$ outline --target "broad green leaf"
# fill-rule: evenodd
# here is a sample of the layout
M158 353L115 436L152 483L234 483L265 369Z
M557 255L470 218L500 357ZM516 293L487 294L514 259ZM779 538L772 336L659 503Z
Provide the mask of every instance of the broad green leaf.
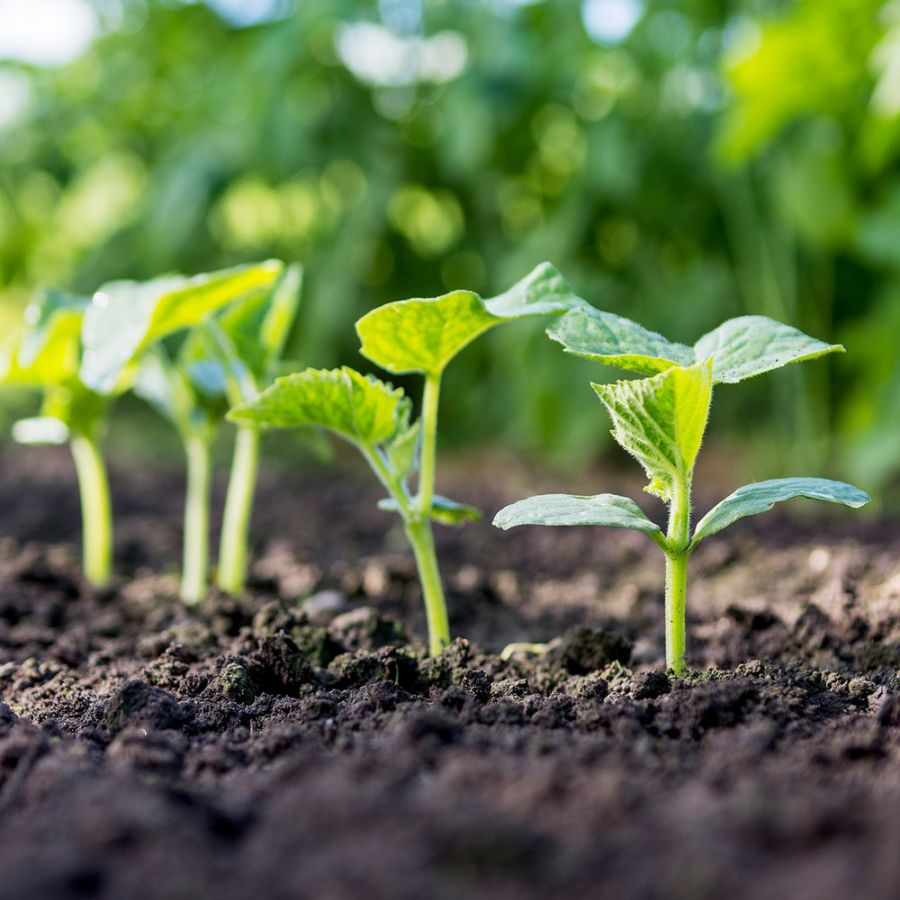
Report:
M228 416L231 421L255 424L266 427L283 427L318 426L328 429L359 445L370 447L391 439L408 416L409 402L401 391L371 376L365 376L349 367L333 370L310 369L280 378L254 401L232 409Z
M668 369L674 365L689 366L696 362L692 349L682 344L674 343L628 319L590 307L572 309L551 324L547 331L548 336L562 344L569 353L628 370L652 375Z
M729 320L697 341L694 350L697 361L713 359L713 383L736 383L795 362L814 359L827 354L845 351L841 345L830 345L811 337L792 327L763 316L745 316Z
M157 341L179 330L197 325L207 317L250 292L265 292L271 290L284 266L275 260L256 265L244 266L189 278L178 276L165 277L148 282L113 282L103 287L95 295L85 315L82 336L84 347L81 376L86 385L104 394L115 390L127 366L145 349Z
M701 445L707 423L712 394L711 364L702 363L688 368L674 367L654 377L605 385L592 385L609 412L614 424L613 435L619 444L642 464L650 480L647 491L668 501L672 496L675 481L691 472Z
M66 423L57 418L49 416L41 416L18 420L13 424L12 433L14 440L21 444L31 445L54 444L65 444L69 439L70 433Z
M662 537L662 530L647 517L634 501L628 498L611 494L587 496L560 494L550 494L530 497L507 506L496 514L493 524L503 530L523 525L569 526L580 525L596 525L632 529L655 537Z
M362 355L394 374L417 372L428 374L439 374L453 357L478 336L500 323L527 316L562 312L583 301L573 293L557 270L545 262L504 294L486 301L473 292L458 290L436 298L404 300L384 305L363 316L356 324Z
M676 365L686 367L713 359L713 384L738 382L792 363L816 358L829 353L842 352L844 347L819 341L792 327L763 316L747 316L731 319L699 340L693 348L672 342L628 319L585 306L573 309L551 324L547 331L548 336L562 344L567 352L631 371L652 375Z
M469 505L460 503L439 495L433 495L430 518L441 524L452 526L459 526L467 522L480 520L482 513L477 509ZM399 512L399 506L394 498L386 498L378 501L378 508L386 511Z
M872 499L865 492L846 483L818 478L783 478L745 485L715 506L697 525L692 542L692 548L706 538L722 530L741 518L758 514L771 510L776 503L800 497L840 504L853 508L860 508Z

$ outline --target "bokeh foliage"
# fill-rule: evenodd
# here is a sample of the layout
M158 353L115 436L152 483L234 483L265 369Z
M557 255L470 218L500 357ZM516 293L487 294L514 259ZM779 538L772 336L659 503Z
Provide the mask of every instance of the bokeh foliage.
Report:
M656 0L516 3L511 0L312 0L272 2L273 20L241 28L210 5L169 0L95 0L104 33L81 59L57 69L0 64L28 81L29 104L0 131L0 287L6 324L36 284L51 282L82 293L109 279L202 271L270 256L302 261L307 273L303 312L288 355L309 366L360 365L352 322L382 302L465 287L491 296L550 258L586 299L688 343L732 315L761 312L848 347L849 354L721 397L718 430L737 434L759 473L782 474L771 447L875 486L900 472L900 4L894 0ZM499 438L562 458L591 455L604 443L608 425L587 384L597 365L564 357L533 322L499 331L466 352L449 378L444 432L460 443ZM616 8L640 13L632 29L618 39L592 37L585 25Z

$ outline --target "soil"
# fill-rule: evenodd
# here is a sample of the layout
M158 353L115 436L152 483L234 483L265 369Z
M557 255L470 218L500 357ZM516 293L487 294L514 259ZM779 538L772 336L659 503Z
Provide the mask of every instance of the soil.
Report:
M390 517L373 509L379 494L364 473L267 476L260 487L252 584L240 602L216 595L189 611L176 599L181 485L177 475L114 473L119 581L107 591L90 590L77 567L78 509L66 454L6 451L0 462L0 791L0 898L60 898L287 898L403 900L591 898L702 900L706 898L897 898L900 888L900 525L847 514L799 520L771 514L706 543L691 566L689 677L670 679L662 670L662 567L658 549L640 534L584 529L523 529L502 535L485 522L437 534L456 640L438 660L422 658L423 623L411 560ZM451 473L441 489L490 511L547 483L498 459L474 485ZM545 653L498 656L504 644L550 641Z

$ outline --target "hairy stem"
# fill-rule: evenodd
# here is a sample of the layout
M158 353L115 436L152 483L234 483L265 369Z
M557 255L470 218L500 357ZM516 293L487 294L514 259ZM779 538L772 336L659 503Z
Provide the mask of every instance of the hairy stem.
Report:
M439 568L436 555L430 519L407 521L406 532L414 552L425 605L429 639L429 656L439 655L442 649L450 643L449 621Z
M259 458L260 432L255 426L239 426L237 430L231 470L225 505L220 542L217 581L218 586L229 595L238 596L244 591L248 561L249 526L256 486Z
M186 438L185 446L187 461L187 487L184 520L181 598L185 603L192 604L198 603L206 596L209 561L209 511L211 476L210 441L205 435L192 435Z
M71 438L70 445L76 468L80 495L83 535L83 569L88 581L95 586L103 586L109 581L111 573L112 545L113 532L111 507L107 474L100 446L93 436L81 433L74 433Z
M666 586L665 603L666 631L666 666L679 676L684 670L686 645L686 603L691 511L691 478L688 474L677 478L669 512L669 526L667 536Z

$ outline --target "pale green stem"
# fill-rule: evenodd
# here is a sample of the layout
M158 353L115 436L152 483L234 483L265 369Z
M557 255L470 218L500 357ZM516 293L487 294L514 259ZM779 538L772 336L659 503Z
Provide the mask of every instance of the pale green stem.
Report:
M426 376L422 410L422 443L419 485L418 507L421 514L430 522L430 517L434 490L436 467L436 445L437 423L441 381L441 375L430 374Z
M237 430L229 483L224 512L220 542L217 581L219 588L233 596L238 596L244 591L248 562L249 526L256 486L259 458L260 432L253 426L240 426Z
M446 605L439 568L436 555L430 519L420 519L406 522L406 533L413 548L424 599L429 637L429 656L437 656L450 641L450 631Z
M665 613L666 625L666 665L678 676L683 672L685 664L686 638L686 605L688 562L690 554L691 478L689 474L677 477L670 506L667 542Z
M111 574L112 544L113 535L110 497L106 470L100 446L94 437L81 433L72 433L70 445L76 468L80 495L83 535L83 569L88 581L95 586L103 586L109 581Z
M192 604L198 603L206 596L209 561L209 505L211 478L210 441L205 435L191 435L186 438L185 445L187 460L187 486L184 519L183 550L183 562L181 598L185 603Z

